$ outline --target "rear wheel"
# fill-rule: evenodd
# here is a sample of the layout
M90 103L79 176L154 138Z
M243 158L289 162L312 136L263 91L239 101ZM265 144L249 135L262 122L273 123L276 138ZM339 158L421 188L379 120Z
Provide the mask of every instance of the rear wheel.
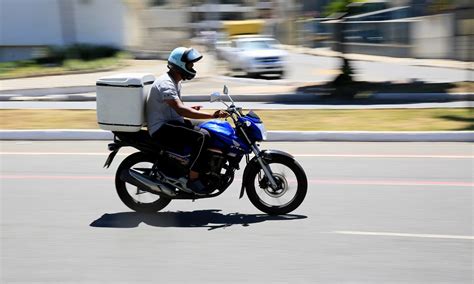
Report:
M151 174L151 170L155 160L149 156L139 152L127 157L120 165L117 170L115 180L116 190L120 198L125 205L134 211L150 213L157 212L163 209L171 202L171 199L155 194L150 193L124 181L120 177L122 171L132 169L141 173L147 174Z
M246 72L246 74L248 78L252 78L254 79L259 78L260 74L259 73L251 72Z
M279 79L283 79L285 76L285 71L281 71L277 73Z
M245 182L247 195L254 206L266 213L272 215L280 215L289 213L296 209L304 200L307 190L307 180L305 172L299 164L292 158L288 156L280 154L272 154L271 159L267 160L267 164L271 169L273 174L273 178L276 182L278 186L275 190L270 186L270 182L266 176L258 163L254 163L249 170Z

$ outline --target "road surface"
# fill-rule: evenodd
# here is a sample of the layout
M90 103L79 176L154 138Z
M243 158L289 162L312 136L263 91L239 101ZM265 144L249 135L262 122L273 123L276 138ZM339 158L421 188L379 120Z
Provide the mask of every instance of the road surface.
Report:
M302 206L288 216L271 217L262 214L245 198L238 200L240 173L235 182L223 195L209 200L172 202L163 212L149 215L134 213L122 204L114 191L113 174L118 163L125 155L118 156L111 169L102 169L107 154L106 141L46 142L2 141L0 150L1 168L1 282L116 283L397 283L473 283L473 143L266 143L261 148L273 148L291 152L306 170L309 182L308 194Z
M384 62L362 61L351 60L351 62L357 80L372 81L408 81L414 79L425 82L438 83L469 81L474 79L474 71L441 67L419 66L410 65L398 62ZM275 83L290 82L304 82L306 83L331 81L338 74L341 63L341 59L334 57L326 57L290 52L288 58L288 67L285 79L271 79L270 81ZM230 75L234 75L238 78L243 75L236 73L232 74L221 68L222 74ZM255 79L248 79L250 83L255 81Z

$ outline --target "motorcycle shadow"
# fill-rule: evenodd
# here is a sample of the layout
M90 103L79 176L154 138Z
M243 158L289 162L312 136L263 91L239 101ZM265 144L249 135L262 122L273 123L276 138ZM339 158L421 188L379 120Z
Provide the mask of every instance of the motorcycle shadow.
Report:
M269 221L280 221L304 219L308 216L290 214L278 216L272 216L264 214L247 214L235 213L223 214L217 209L211 209L209 210L199 210L188 212L184 212L180 211L176 212L140 213L135 212L107 213L103 215L98 219L94 221L90 224L91 227L114 228L133 228L138 227L141 222L151 226L160 227L201 227L210 230L229 227L235 225L241 225L245 227L254 224Z

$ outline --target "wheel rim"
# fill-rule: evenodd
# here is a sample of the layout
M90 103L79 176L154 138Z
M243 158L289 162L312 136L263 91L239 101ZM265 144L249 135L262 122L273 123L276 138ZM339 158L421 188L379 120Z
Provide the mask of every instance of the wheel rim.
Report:
M273 177L278 185L278 189L272 189L268 180L261 169L255 180L255 185L257 196L262 204L268 207L283 207L287 206L293 202L297 195L298 181L294 172L286 165L278 163L271 163L269 166L273 173Z
M135 203L144 204L149 204L154 203L160 199L160 195L153 194L143 190L131 184L125 182L125 188L128 194L132 199ZM153 164L150 162L140 162L132 166L131 169L143 174L150 175Z
M274 173L273 177L275 181L276 181L278 185L278 189L274 189L269 186L265 186L263 189L267 195L268 195L274 198L279 198L283 196L287 191L289 187L286 179L283 175L278 173Z

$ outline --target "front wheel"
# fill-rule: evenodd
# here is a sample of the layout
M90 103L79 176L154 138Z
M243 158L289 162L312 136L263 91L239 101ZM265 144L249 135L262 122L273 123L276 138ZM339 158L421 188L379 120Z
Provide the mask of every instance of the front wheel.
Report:
M258 163L253 163L245 178L245 185L247 194L252 204L260 210L271 215L281 215L289 213L296 209L303 201L306 195L307 189L307 178L303 169L296 160L289 156L281 154L272 154L270 159L266 159L266 163L273 173L273 177L278 186L275 190L270 186L270 182L266 176Z
M131 168L144 174L151 174L151 171L154 161L151 157L140 152L137 152L127 157L120 165L117 170L115 182L117 193L124 204L131 209L138 212L149 213L157 212L167 206L171 201L171 199L158 195L150 193L124 181L120 177L122 171L127 171Z

